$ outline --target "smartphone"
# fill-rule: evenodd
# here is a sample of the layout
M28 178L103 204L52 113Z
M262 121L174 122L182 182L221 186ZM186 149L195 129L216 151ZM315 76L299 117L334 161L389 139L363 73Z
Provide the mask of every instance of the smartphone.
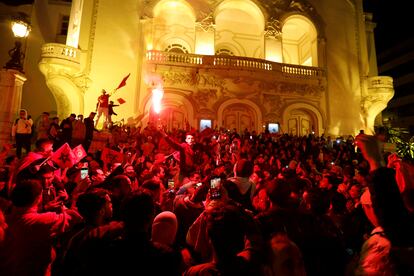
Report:
M215 189L219 188L220 180L222 179L218 178L214 178L210 180L210 187L211 189Z
M169 179L168 182L168 189L174 189L174 180L173 179Z
M215 179L211 179L210 184L210 189L209 191L210 195L210 199L215 200L215 199L219 199L221 198L220 183L220 178L213 178Z
M80 173L80 177L82 180L86 178L87 177L89 173L88 168L81 168Z

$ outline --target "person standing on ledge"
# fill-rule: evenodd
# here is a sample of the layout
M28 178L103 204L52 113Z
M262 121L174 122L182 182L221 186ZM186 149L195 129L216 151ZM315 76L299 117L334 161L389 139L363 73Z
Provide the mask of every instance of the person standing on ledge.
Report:
M108 123L109 127L111 127L113 122L112 121L112 115L113 115L117 116L118 114L114 111L113 107L120 106L115 104L114 103L113 101L109 101L108 110Z
M102 115L103 113L105 118L104 121L104 127L102 128L106 128L108 123L108 111L109 99L110 95L108 94L107 93L105 89L102 89L102 96L101 94L98 98L98 102L96 108L97 114L97 118L95 123L95 127L98 125L100 118Z
M27 112L26 110L22 109L21 109L19 113L19 117L15 122L12 128L12 137L15 138L16 150L16 154L19 159L22 157L22 149L23 147L26 151L26 155L27 154L31 151L31 137L33 121L28 119Z
M89 116L88 117L84 119L85 131L85 139L83 143L81 144L87 153L92 142L93 138L94 131L100 132L94 126L94 121L93 121L96 114L95 112L91 112Z

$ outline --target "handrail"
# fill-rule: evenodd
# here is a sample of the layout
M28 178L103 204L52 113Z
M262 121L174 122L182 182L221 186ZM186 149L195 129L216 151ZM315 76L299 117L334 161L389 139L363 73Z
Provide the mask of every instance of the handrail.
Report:
M277 71L289 77L324 77L324 71L322 68L306 66L278 63L266 60L247 57L229 56L219 56L203 55L169 52L164 52L155 50L147 51L146 57L148 62L171 64L180 64L188 66L195 66L199 67L200 65L217 68L239 68L249 70L254 70Z
M47 43L42 46L41 51L42 49L41 57L44 58L55 58L64 59L75 63L80 64L80 51L77 49L73 47L62 44L54 43Z

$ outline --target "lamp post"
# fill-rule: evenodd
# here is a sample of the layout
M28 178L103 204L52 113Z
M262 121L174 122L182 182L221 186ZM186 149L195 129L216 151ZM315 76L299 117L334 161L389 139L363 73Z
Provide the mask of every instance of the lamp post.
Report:
M24 59L25 55L22 51L22 43L21 39L27 37L31 29L30 25L26 22L20 19L16 19L12 21L11 27L14 35L16 39L15 43L15 47L9 50L8 52L10 59L3 68L10 69L14 69L19 71L23 73L23 66L22 62Z

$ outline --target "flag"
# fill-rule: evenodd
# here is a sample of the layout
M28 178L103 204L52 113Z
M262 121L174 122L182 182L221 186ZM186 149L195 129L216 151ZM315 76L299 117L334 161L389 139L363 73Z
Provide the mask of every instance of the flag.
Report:
M125 76L119 85L115 90L117 90L126 85L126 82L130 75L130 72L126 77Z
M120 98L117 99L117 100L119 104L122 104L126 102L124 99Z
M122 163L123 161L123 155L122 153L108 148L104 148L102 152L101 158L102 160L105 164Z
M83 158L87 156L87 154L82 145L80 143L79 145L72 149L72 151L74 154L76 159L75 162L76 163L80 162Z
M176 161L180 162L180 155L181 155L179 151L175 151L175 153L174 151L172 155L173 157Z
M76 163L76 159L75 155L72 151L68 143L66 143L62 146L55 152L53 154L50 159L55 162L60 168L67 168L71 167Z

